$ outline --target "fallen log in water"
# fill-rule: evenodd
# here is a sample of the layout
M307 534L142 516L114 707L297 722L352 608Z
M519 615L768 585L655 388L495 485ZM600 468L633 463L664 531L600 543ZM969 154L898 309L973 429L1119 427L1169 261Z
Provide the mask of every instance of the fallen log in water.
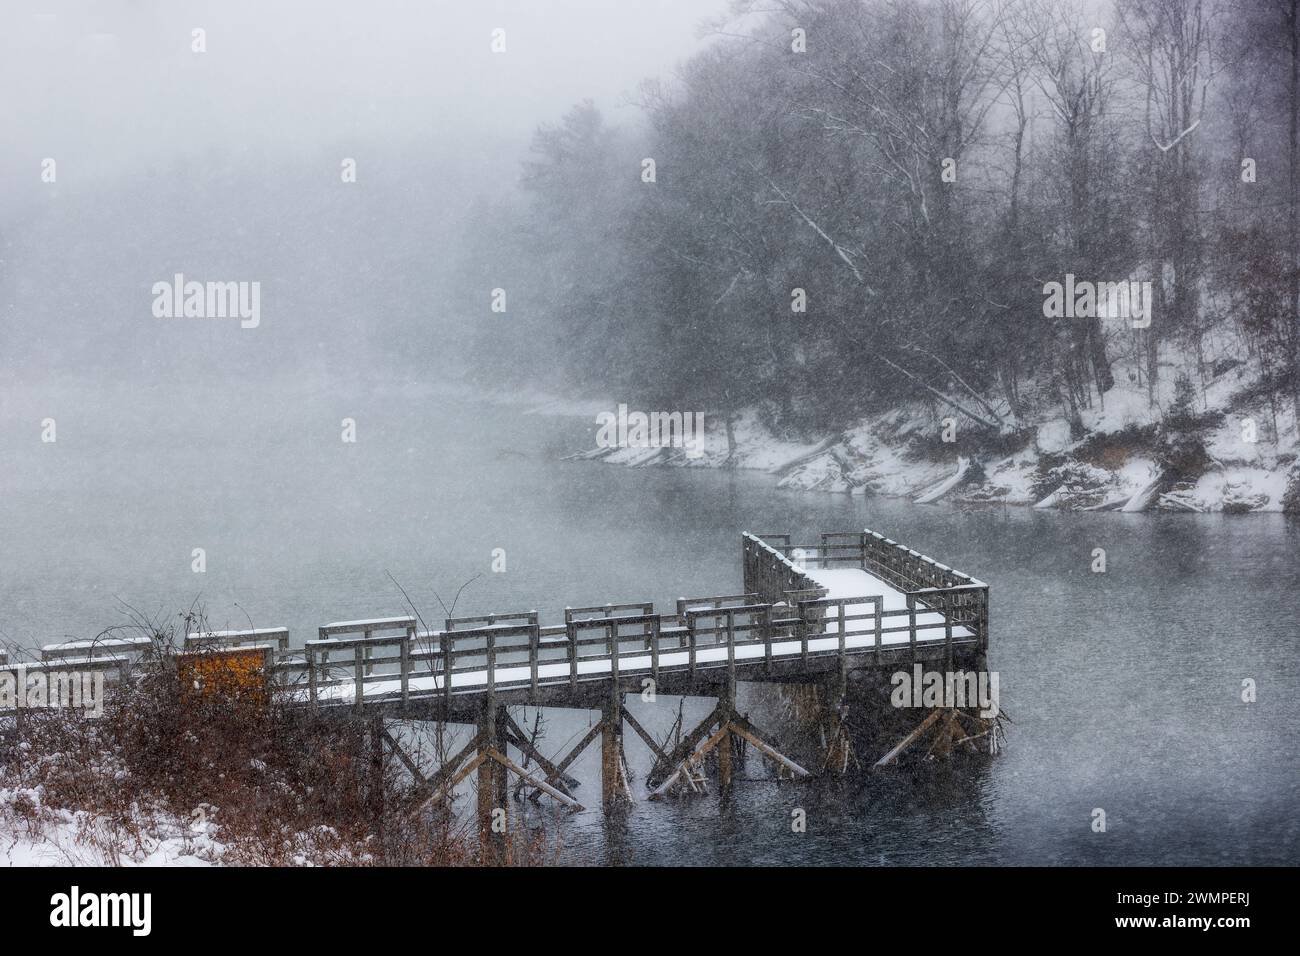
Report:
M971 459L959 457L956 474L950 476L928 490L915 499L915 503L922 504L927 504L938 500L961 484L970 469Z

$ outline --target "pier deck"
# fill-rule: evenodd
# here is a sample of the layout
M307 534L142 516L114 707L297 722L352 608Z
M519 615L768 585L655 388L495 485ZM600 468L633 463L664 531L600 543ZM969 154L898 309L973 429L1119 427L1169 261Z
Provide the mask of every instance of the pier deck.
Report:
M188 655L236 650L262 652L278 693L294 705L427 713L433 701L444 718L477 711L486 696L506 702L582 706L608 698L612 688L640 691L648 679L663 693L708 695L717 684L742 679L795 683L828 672L952 658L954 653L988 647L987 585L870 531L823 534L817 544L792 545L788 535L742 535L744 578L741 594L679 599L671 613L656 613L651 601L564 609L564 623L542 624L536 611L448 619L440 630L420 630L413 616L389 616L327 624L301 647L292 647L286 627L192 633L184 643ZM122 663L122 650L140 651L134 642L111 640L46 646L42 663L24 665L54 672L96 661L106 666ZM0 669L18 667L0 660Z
M672 611L659 614L651 601L564 609L562 623L544 624L535 610L446 619L441 629L422 629L416 616L386 616L324 624L315 637L294 648L285 627L188 634L179 662L200 675L228 660L236 672L267 677L273 694L286 704L340 717L363 716L371 722L374 753L393 748L416 779L416 811L447 795L470 774L478 772L480 830L486 847L496 840L490 818L507 798L506 774L576 810L566 769L594 740L601 740L602 803L608 809L631 795L623 752L624 727L633 729L657 757L646 782L654 799L676 786L697 789L701 761L716 755L720 788L731 786L733 747L753 746L791 777L808 777L812 773L781 753L734 707L737 680L823 685L837 718L826 746L826 766L849 766L851 747L845 723L849 672L940 661L948 668L982 662L988 646L988 585L871 531L823 534L815 545L794 545L788 535L742 535L743 584L740 593L678 599ZM624 693L651 690L657 694L716 697L717 705L705 720L671 744L654 740L621 705ZM479 729L468 744L425 778L383 725L386 718L473 722ZM567 755L554 761L541 753L508 712L515 705L600 709L602 717ZM104 641L45 647L45 661L28 665L0 660L0 671L61 673L90 667L114 669L119 683L128 678L133 659L151 653L145 642ZM949 747L952 740L997 739L990 729L958 730L961 714L935 710L883 760L888 761L933 725Z
M818 545L791 547L786 536L776 536L784 551L753 535L742 536L746 565L744 594L679 599L674 613L657 614L650 602L565 610L565 623L541 624L536 610L448 621L442 630L418 631L413 617L379 618L328 625L301 650L278 655L274 667L283 692L295 703L321 707L381 708L390 713L425 710L431 700L447 715L475 711L487 694L506 703L568 703L575 707L608 697L613 684L639 692L648 678L663 693L689 693L731 679L795 682L830 671L949 658L958 651L987 647L987 586L870 531L824 535Z

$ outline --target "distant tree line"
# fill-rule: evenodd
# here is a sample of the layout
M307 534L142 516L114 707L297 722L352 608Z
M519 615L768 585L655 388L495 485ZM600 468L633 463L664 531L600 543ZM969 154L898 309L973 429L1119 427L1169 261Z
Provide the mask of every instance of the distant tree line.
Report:
M1156 403L1174 373L1206 384L1224 362L1226 334L1257 373L1256 397L1280 409L1300 409L1297 197L1300 36L1296 0L1122 0L1109 5L1053 0L767 0L738 4L712 44L666 81L647 81L638 94L645 125L616 129L588 102L537 131L518 195L483 201L472 211L456 273L458 306L474 328L473 349L486 374L728 415L754 404L781 430L836 426L909 396L984 428L1008 431L1044 407L1060 405L1074 424L1114 387L1117 366ZM1148 328L1122 329L1091 318L1045 318L1043 285L1068 273L1096 280L1152 279L1153 320ZM488 313L488 291L505 290L504 313Z

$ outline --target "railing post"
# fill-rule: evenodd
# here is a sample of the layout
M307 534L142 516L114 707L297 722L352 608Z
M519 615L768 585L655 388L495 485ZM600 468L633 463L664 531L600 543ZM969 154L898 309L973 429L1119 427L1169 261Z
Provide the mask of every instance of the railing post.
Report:
M450 700L452 684L452 669L453 663L452 648L453 640L449 631L444 631L440 636L440 646L442 654L443 676L444 720L450 716Z
M951 608L949 608L950 613L944 615L945 621L945 659L946 669L950 671L952 668L952 650L953 628Z
M657 692L657 688L659 681L659 648L660 622L658 618L652 618L651 623L651 676Z
M355 696L355 705L358 710L364 709L364 657L362 645L358 644L354 646L354 674Z
M529 631L529 651L530 687L532 699L535 703L539 692L539 628L538 624L532 624Z
M873 643L876 662L879 661L883 639L882 628L883 630L883 601L881 597L876 597L873 602L874 606L874 630Z
M797 620L796 629L800 640L801 652L801 665L806 670L808 662L808 624L805 607L800 603L795 605L797 613Z
M366 641L364 649L365 669L365 675L370 676L373 672L373 664L371 663L372 649L369 642L372 635L372 629L366 628L363 632L363 639Z
M846 658L847 640L846 629L847 625L846 618L846 606L842 599L838 605L838 646L841 676L845 676L847 672Z
M402 638L399 651L400 655L400 677L402 701L404 706L409 703L409 689L410 655L411 645L414 639L415 631L414 626L409 626L405 631Z
M989 627L988 606L989 592L987 587L981 588L980 629L981 634L980 643L981 651L987 652L989 640Z
M568 653L570 668L570 686L575 689L577 684L578 662L577 623L569 620L566 624L568 642Z
M734 686L736 673L735 656L734 610L729 608L725 611L726 626L728 681L728 686Z
M760 619L760 625L762 629L764 644L764 652L765 672L770 673L772 656L772 608L770 603L762 613Z
M617 632L618 625L610 618L605 625L607 650L610 655L611 662L610 666L612 682L617 686L619 679L619 650Z
M308 674L309 694L309 699L313 705L317 702L317 680L315 662L315 653L313 648L309 644L304 647Z
M687 620L687 629L688 651L689 673L692 679L696 674L696 630L695 625L696 617L688 613Z
M495 632L488 631L486 640L487 644L487 689L489 694L495 693L495 675L496 653Z
M916 599L913 594L907 594L907 603L909 626L909 643L913 662L916 658L916 650L917 638Z

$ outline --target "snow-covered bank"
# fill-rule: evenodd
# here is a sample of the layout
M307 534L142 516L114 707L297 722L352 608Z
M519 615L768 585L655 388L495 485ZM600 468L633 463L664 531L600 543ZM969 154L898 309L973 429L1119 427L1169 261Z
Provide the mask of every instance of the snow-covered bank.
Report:
M1157 388L1149 392L1141 371L1125 356L1113 363L1116 385L1081 409L1074 429L1056 389L1030 383L1023 386L1021 415L1013 415L1003 402L997 408L1012 427L995 436L938 402L911 401L831 432L794 434L774 428L770 411L753 405L733 415L729 431L723 415L705 412L705 432L693 449L653 443L598 446L598 417L626 404L612 399L564 398L535 388L485 393L468 384L439 384L438 395L518 409L522 414L573 418L586 423L592 446L569 457L631 467L657 466L749 469L771 473L780 488L908 498L923 503L943 501L1008 504L1063 510L1160 510L1234 513L1300 511L1300 450L1294 413L1287 402L1270 403L1249 367L1228 357L1208 362L1205 381L1179 383L1179 370L1198 367L1195 358L1169 345ZM434 395L424 383L406 387L411 399ZM1193 460L1174 460L1189 442L1197 450ZM1231 355L1226 345L1215 352Z
M38 866L211 866L219 864L226 848L214 838L217 825L198 816L186 821L141 811L126 829L104 816L45 805L43 787L27 788L0 788L0 868Z
M780 487L862 495L905 497L927 503L940 500L1021 505L1064 510L1168 510L1235 513L1300 510L1300 472L1294 412L1251 397L1253 383L1229 368L1200 387L1175 386L1174 375L1161 382L1153 403L1144 384L1118 383L1090 408L1079 409L1080 428L1073 430L1060 404L1046 406L1033 418L1023 417L1009 433L996 436L975 431L942 405L916 402L864 418L842 431L795 440L775 434L757 408L747 409L733 420L730 443L722 420L708 415L701 453L693 458L679 448L634 447L596 448L578 457L628 466L724 467L758 469L772 473Z

